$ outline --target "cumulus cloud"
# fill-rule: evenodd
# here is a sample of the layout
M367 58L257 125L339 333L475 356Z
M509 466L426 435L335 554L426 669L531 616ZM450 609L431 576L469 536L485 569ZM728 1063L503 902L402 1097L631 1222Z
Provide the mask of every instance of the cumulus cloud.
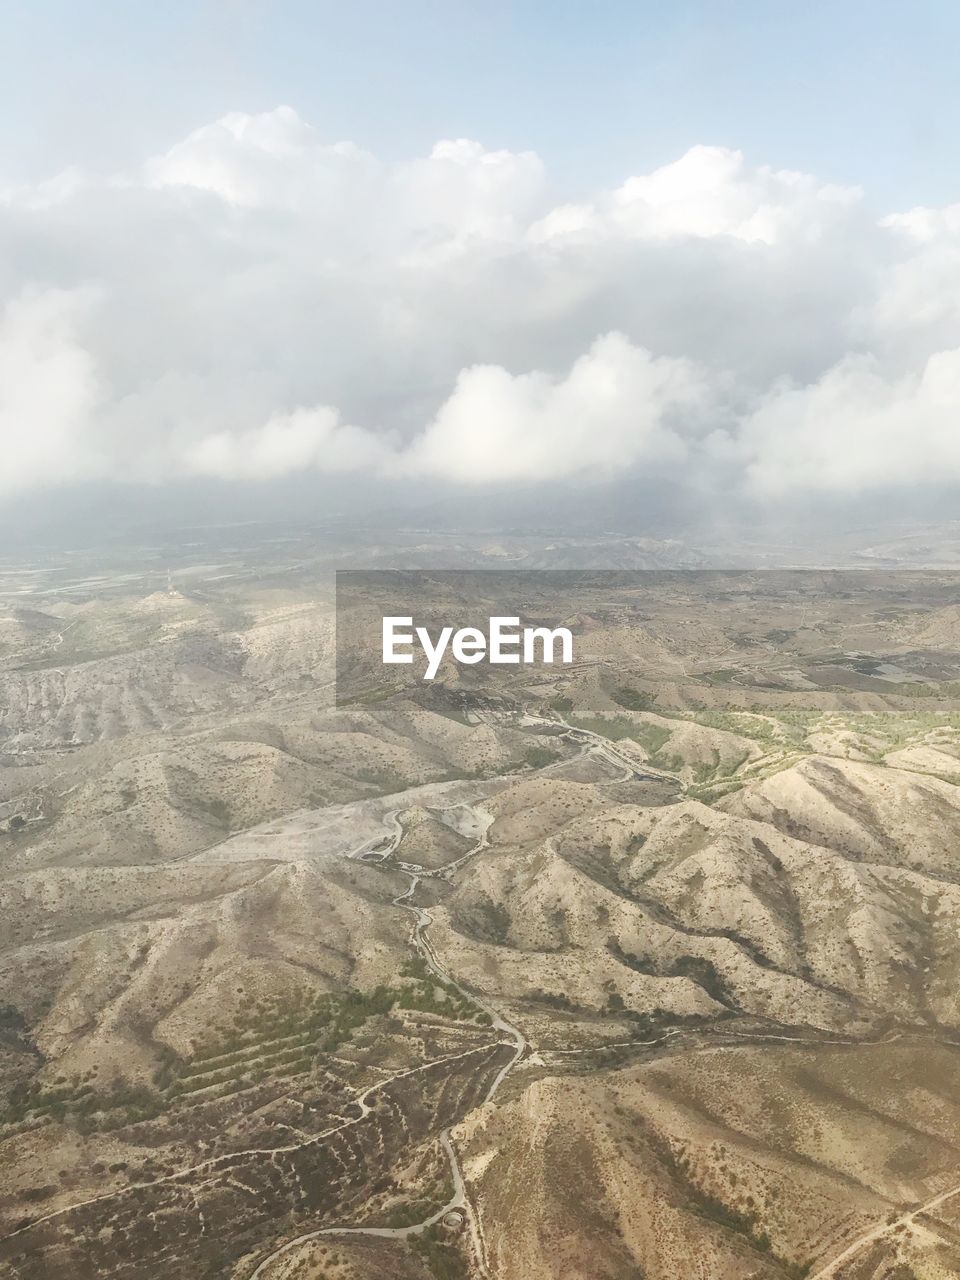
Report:
M325 473L339 473L370 469L381 464L389 452L389 438L340 422L338 411L328 406L312 409L300 408L289 414L277 414L261 427L241 432L222 431L203 437L184 451L184 463L191 473L227 479L253 480L277 478L310 468Z
M91 303L88 295L52 290L26 291L7 304L0 319L0 436L4 456L0 469L0 492L69 480L92 478L110 469L111 460L101 455L92 426L102 393L93 359L76 341L75 330L78 314Z
M702 145L693 147L678 160L646 175L634 176L594 204L565 206L554 210L530 229L531 239L542 242L569 235L613 235L651 239L731 237L746 243L772 244L789 236L815 240L844 208L857 205L862 194L858 188L821 184L807 174L764 167L750 170L741 151Z
M784 387L773 391L743 426L740 437L750 487L763 496L780 496L795 489L854 494L876 489L960 480L960 349L932 354L921 371L893 379L885 376L874 357L847 357L810 387Z
M601 338L560 378L539 371L513 376L500 366L475 366L460 373L455 390L422 435L408 449L398 465L404 470L471 485L503 481L553 480L580 474L595 478L609 477L640 462L681 461L686 454L683 415L702 411L707 397L697 370L685 359L655 358L647 350L633 346L622 334L612 333Z
M150 188L180 188L208 192L233 205L248 208L298 209L337 198L366 170L375 167L374 159L350 143L321 144L310 127L290 108L282 105L273 111L257 115L233 112L195 131L164 154L149 160L144 166L143 181Z
M631 175L609 189L559 201L537 154L493 149L466 139L441 140L424 156L389 164L347 142L325 139L288 106L260 114L230 113L124 174L66 172L32 188L0 186L0 427L5 447L0 493L98 478L165 481L198 476L270 480L300 472L353 473L465 486L671 471L772 499L796 490L845 494L899 485L960 482L960 458L954 445L960 334L960 206L874 215L859 191L750 161L738 151L701 145L650 173Z

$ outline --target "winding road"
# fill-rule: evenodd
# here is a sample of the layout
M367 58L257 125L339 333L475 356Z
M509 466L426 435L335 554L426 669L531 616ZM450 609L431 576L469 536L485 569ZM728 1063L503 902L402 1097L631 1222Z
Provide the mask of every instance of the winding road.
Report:
M487 847L492 817L475 802L447 806L447 812L465 808L473 817L477 838L467 852L440 867L429 869L396 860L404 835L401 807L382 813L382 831L339 856L354 860L393 861L392 865L409 883L391 902L411 916L410 944L433 975L489 1017L492 1028L502 1037L494 1043L510 1048L510 1056L491 1081L482 1103L491 1102L530 1049L524 1033L477 993L460 984L441 963L428 936L433 917L429 909L416 904L417 889L425 879L446 878ZM452 1188L448 1199L421 1221L397 1228L348 1223L313 1229L286 1240L262 1258L248 1276L248 1280L266 1280L278 1262L310 1242L325 1237L362 1237L401 1241L420 1235L452 1214L463 1214L479 1275L490 1278L482 1225L471 1201L450 1126L440 1132L437 1139L448 1163ZM374 1109L368 1100L391 1081L492 1048L487 1044L392 1075L353 1096L358 1114L318 1135L286 1147L251 1149L210 1158L149 1183L137 1183L42 1215L2 1237L6 1240L83 1206L168 1183L179 1183L198 1173L219 1173L244 1156L273 1157L280 1152L297 1150L365 1120ZM810 1275L808 1280L837 1280L839 1271L871 1246L914 1224L920 1216L933 1211L960 1194L960 1182L891 1220L884 1219L844 1246L835 1256ZM675 775L651 769L599 734L554 720L527 715L531 720L564 728L564 736L580 743L585 753L593 751L626 771L624 776L679 782ZM852 1044L865 1042L842 1038L809 1038L769 1033L728 1031L724 1035L753 1042L767 1040L798 1044ZM685 1033L677 1027L652 1040L548 1051L552 1058L591 1053L604 1049L655 1046ZM873 1044L898 1038L898 1033L889 1033Z
M458 859L430 871L402 862L396 864L411 883L392 901L415 917L410 941L432 973L488 1014L495 1029L504 1033L515 1052L494 1079L483 1101L490 1102L529 1048L523 1033L481 998L458 983L440 963L426 934L433 919L428 909L416 905L412 900L422 879L447 875L486 848L490 818L475 806L464 803L481 821L481 833L474 846ZM261 1280L274 1262L309 1241L324 1236L358 1235L401 1240L420 1233L441 1221L449 1212L464 1212L480 1274L489 1277L482 1227L468 1196L463 1175L449 1129L445 1129L439 1139L448 1159L454 1191L449 1201L420 1223L400 1228L348 1226L322 1228L291 1239L263 1260L248 1280ZM905 1212L892 1221L882 1221L850 1243L808 1280L836 1280L837 1270L871 1244L912 1223L920 1215L933 1210L960 1193L960 1183L941 1192L921 1206ZM560 721L566 738L580 742L585 751L593 751L626 770L625 776L680 782L676 775L643 766L604 736ZM374 848L384 840L382 834L346 856L356 858L376 852L381 862L396 854L404 835L398 809L384 814L384 823L392 828L390 842L381 849ZM799 1044L855 1044L856 1039L799 1037L766 1033L732 1033L727 1034L752 1041L765 1040ZM681 1029L672 1029L648 1042L626 1041L622 1047L655 1046L683 1033ZM588 1049L556 1050L551 1057L597 1052L593 1046ZM528 714L527 719L553 725L559 722ZM894 1032L878 1039L877 1043L898 1038Z
M427 967L439 981L453 988L490 1018L492 1027L506 1037L501 1043L512 1047L512 1055L491 1082L482 1103L489 1103L527 1051L528 1043L520 1029L506 1020L498 1010L458 982L441 964L427 936L432 919L430 912L411 901L423 879L441 877L456 869L487 847L491 817L472 805L462 804L455 807L471 810L481 832L474 846L459 858L429 871L399 861L398 868L409 880L408 887L393 899L393 904L409 912L415 919L409 940ZM467 1192L462 1170L449 1127L438 1136L448 1160L453 1186L452 1197L431 1215L417 1223L397 1228L347 1225L319 1228L292 1238L268 1254L250 1275L248 1280L260 1280L278 1260L311 1241L328 1236L360 1236L399 1240L420 1234L454 1212L463 1213L470 1233L472 1247L481 1277L489 1277L482 1229ZM381 862L396 854L403 837L400 809L384 814L384 824L392 828L389 843L381 849L377 848L384 838L378 836L346 854L349 859L360 859L376 851ZM369 1111L363 1094L358 1096L363 1118Z

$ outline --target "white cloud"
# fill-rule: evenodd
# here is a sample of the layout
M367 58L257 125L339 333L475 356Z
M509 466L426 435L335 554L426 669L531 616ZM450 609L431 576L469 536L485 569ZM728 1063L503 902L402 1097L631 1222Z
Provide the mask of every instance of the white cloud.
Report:
M546 182L542 161L532 152L489 151L473 140L441 140L433 148L428 159L397 166L389 176L396 215L417 229L417 238L440 230L462 241L475 236L505 240L516 239L540 207Z
M905 213L884 218L881 225L888 231L899 253L883 272L878 297L871 315L881 341L889 335L897 348L906 349L916 364L930 351L960 344L960 204L939 209L916 208Z
M885 377L874 357L847 357L810 387L785 387L773 391L743 426L739 437L749 484L759 495L776 497L795 490L847 494L921 484L960 483L960 348L931 355L921 371L893 379Z
M930 243L943 236L954 237L960 236L960 204L955 204L941 209L918 207L903 213L889 215L881 220L881 225L898 231L919 243Z
M112 459L102 456L92 427L95 412L103 397L93 360L75 339L76 315L91 302L87 295L56 290L27 291L8 303L0 319L0 441L3 455L0 467L0 493L70 480L91 478L111 469Z
M101 176L70 171L33 188L0 188L0 433L5 447L0 492L95 478L165 481L187 476L276 479L299 471L348 472L466 485L615 476L628 469L670 470L772 497L796 489L847 493L899 483L960 482L952 440L960 327L960 206L909 211L877 221L857 190L749 162L737 151L702 145L650 173L631 176L614 188L558 202L537 154L491 149L466 139L441 140L424 157L388 164L351 144L326 141L288 106L257 115L233 113L195 131L132 174Z
M860 189L820 184L807 174L762 167L751 171L741 152L716 146L694 146L678 160L650 173L629 178L622 186L592 205L564 206L551 212L531 229L533 238L541 242L558 236L579 235L589 232L605 237L618 233L627 237L651 239L730 237L747 243L774 244L788 236L815 240L839 214L860 202Z
M705 395L696 370L685 360L653 357L616 332L601 338L559 378L539 371L513 376L500 366L477 366L461 371L454 391L421 437L415 440L400 463L401 469L472 486L491 482L552 480L577 475L606 478L640 462L681 461L687 450L679 431L681 414L702 411Z
M148 188L190 188L215 195L231 204L248 208L298 209L333 199L355 180L354 174L375 166L374 159L349 143L322 145L312 130L289 106L281 106L272 111L256 115L234 112L209 125L199 128L163 155L146 162L143 177Z
M340 422L338 411L327 406L312 409L300 408L288 414L276 414L264 426L241 432L222 431L203 437L185 450L184 463L190 473L225 479L273 479L308 469L330 474L369 469L381 464L389 450L389 441L382 436Z
M235 112L197 130L143 167L143 181L148 188L191 190L211 194L240 209L294 212L320 219L320 226L338 240L356 241L357 223L367 237L366 251L380 252L393 245L417 249L438 239L459 241L476 235L497 238L515 236L542 197L545 171L533 152L490 151L474 140L462 139L437 141L428 157L387 166L349 142L324 144L291 107L283 106L257 116Z

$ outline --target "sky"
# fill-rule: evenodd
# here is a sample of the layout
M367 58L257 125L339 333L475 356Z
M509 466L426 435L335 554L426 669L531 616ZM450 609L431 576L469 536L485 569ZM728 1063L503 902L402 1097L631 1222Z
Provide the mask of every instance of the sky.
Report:
M304 474L451 491L582 482L588 504L626 473L770 505L810 493L836 502L960 485L960 173L952 162L960 123L960 8L944 3L485 3L171 3L164 6L7 0L0 24L0 504L94 484L275 484Z
M742 148L755 162L815 172L825 180L863 185L880 207L947 202L958 195L948 159L960 122L960 100L955 73L960 11L950 2L906 5L885 0L817 0L801 5L782 0L652 3L635 0L468 3L464 0L358 0L350 6L321 0L174 0L162 6L129 5L117 0L6 0L0 46L0 79L7 102L0 128L1 150L12 176L39 179L70 164L124 168L229 110L262 111L289 102L329 140L349 139L389 161L424 153L439 136L471 136L492 148L537 149L566 197L667 162L699 142Z

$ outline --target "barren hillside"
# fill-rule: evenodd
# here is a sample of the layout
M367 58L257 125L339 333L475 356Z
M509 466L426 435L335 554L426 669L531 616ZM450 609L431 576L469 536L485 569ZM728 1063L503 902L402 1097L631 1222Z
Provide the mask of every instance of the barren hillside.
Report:
M360 695L334 705L331 599L313 580L294 576L185 590L76 590L8 604L0 635L0 1277L31 1280L88 1276L172 1280L376 1280L624 1280L939 1280L960 1275L960 1071L960 665L949 577L654 574L642 588L586 580L580 594L535 597L536 616L568 620L578 637L578 662L496 682L479 668L423 687L379 687L371 665Z

